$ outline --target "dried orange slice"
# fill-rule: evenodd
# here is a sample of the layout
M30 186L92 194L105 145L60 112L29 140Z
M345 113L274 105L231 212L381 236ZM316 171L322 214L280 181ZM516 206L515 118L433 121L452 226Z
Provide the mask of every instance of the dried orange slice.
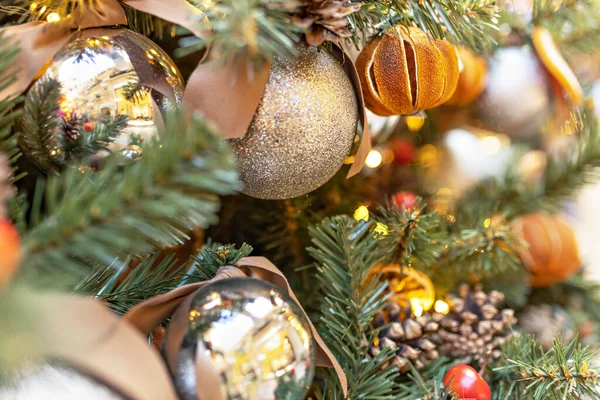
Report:
M532 37L533 45L537 54L545 67L548 71L558 82L563 89L570 97L574 104L579 105L583 102L583 90L577 78L568 64L563 57L554 40L550 32L544 27L538 26L533 28Z
M444 104L459 107L465 107L472 103L483 91L485 87L487 76L487 65L485 59L476 55L466 48L460 47L458 52L462 65L462 69L460 72L459 78L455 92L451 96Z
M460 75L457 49L447 41L443 40L436 40L436 45L442 54L445 61L444 63L446 67L443 93L440 99L436 104L436 106L443 104L453 95L457 87Z
M380 281L388 281L388 292L393 293L390 299L404 308L410 305L414 308L418 305L422 307L422 311L428 311L433 306L435 299L435 292L433 283L427 275L420 271L409 267L402 267L398 264L377 264L369 273L365 281L370 282L375 276L380 274Z

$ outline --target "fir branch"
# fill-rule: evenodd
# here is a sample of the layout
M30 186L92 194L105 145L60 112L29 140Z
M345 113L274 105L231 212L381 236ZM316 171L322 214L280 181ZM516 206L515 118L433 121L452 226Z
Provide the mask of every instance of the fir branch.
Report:
M204 9L204 14L198 18L198 30L211 33L203 40L193 36L181 39L177 55L183 56L210 48L217 51L218 59L224 63L235 58L246 57L255 61L270 60L275 56L288 57L296 54L295 45L299 40L303 30L291 22L292 14L297 11L295 2L287 0L221 0Z
M520 335L514 335L503 348L505 356L502 364L493 368L494 388L503 388L502 394L496 389L495 398L519 398L521 394L525 399L540 400L549 399L578 400L587 396L591 398L600 398L600 392L597 386L597 382L600 377L600 371L595 363L596 354L587 347L582 348L576 337L564 347L562 337L555 338L552 348L545 352L532 336Z
M197 117L187 124L182 117L168 120L164 142L147 146L143 157L120 174L120 157L110 157L102 171L96 174L83 174L75 169L69 169L60 176L49 179L46 190L46 215L42 222L23 236L24 258L21 270L23 274L48 275L79 279L89 275L95 264L107 265L130 254L144 254L154 247L165 248L180 243L187 238L186 231L194 226L206 227L215 221L219 203L218 195L232 194L238 187L234 157L227 143L218 138L210 127Z
M518 160L513 161L502 179L490 178L481 182L465 193L457 203L455 209L456 220L460 222L469 221L476 219L485 219L500 215L504 216L508 221L520 215L531 213L540 210L555 212L561 209L574 194L586 184L596 181L598 177L595 167L600 165L600 137L598 133L598 125L592 115L584 115L581 131L577 133L577 137L567 149L555 157L549 157L544 173L538 182L531 182L522 177L518 169Z
M411 371L408 375L408 381L399 384L400 391L398 398L405 400L450 400L454 397L446 391L442 382L445 375L451 364L451 360L442 357L434 360L420 371L410 362Z
M411 266L419 268L430 267L436 264L438 257L445 245L446 233L439 229L442 224L441 216L436 211L426 212L426 204L419 199L413 208L407 209L403 207L390 206L379 209L382 223L387 226L389 234L397 250L395 257L403 266Z
M0 99L0 151L6 155L13 170L12 183L16 182L23 175L17 175L15 164L20 157L21 153L18 147L18 141L14 132L13 127L14 123L23 113L19 110L15 111L14 107L21 101L21 97ZM4 36L0 34L0 90L9 86L15 79L14 74L9 72L15 60L19 53L19 49Z
M241 259L250 255L253 250L253 248L244 242L239 249L236 249L235 245L217 245L210 247L206 247L200 251L196 258L197 262L197 271L202 280L208 280L214 277L220 267L228 265L233 265Z
M434 38L445 38L455 43L464 45L476 49L486 48L493 44L493 32L497 30L498 9L495 0L463 0L459 1L445 0L428 0L424 1L414 0L363 0L361 10L350 16L352 24L361 34L363 38L367 38L374 26L385 30L397 23L407 26L415 24Z
M103 269L98 268L97 272L91 275L83 281L75 288L76 292L86 295L90 295L104 302L112 309L119 314L124 314L132 307L145 300L170 291L181 285L200 278L187 274L190 262L182 262L176 259L176 255L171 253L163 257L156 255L150 255L141 260L132 270L128 268L130 262L113 264Z
M53 140L55 132L59 124L59 108L60 86L59 82L53 79L49 79L40 82L40 84L36 85L28 92L23 113L19 135L19 143L21 147L28 156L32 158L34 162L46 171L59 170L60 167L53 158L51 154L54 147Z
M369 358L369 350L374 340L371 324L375 314L383 308L386 299L385 290L387 283L379 283L376 278L367 283L364 282L370 269L388 255L390 246L386 246L386 240L372 231L375 222L356 221L348 216L339 216L326 219L316 226L309 229L313 244L317 247L307 249L317 263L317 279L323 283L322 314L321 318L323 338L346 372L349 388L348 398L353 399L372 398L393 399L395 387L394 381L398 376L398 370L389 363L394 356L392 349L385 349L375 357ZM330 394L335 389L330 388Z

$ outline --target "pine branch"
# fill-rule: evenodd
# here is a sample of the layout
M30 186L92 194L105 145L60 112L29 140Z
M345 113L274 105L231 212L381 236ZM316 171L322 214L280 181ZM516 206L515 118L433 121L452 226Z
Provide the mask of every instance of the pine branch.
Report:
M183 284L193 281L200 280L198 276L187 274L190 264L176 259L176 254L168 254L160 260L158 255L147 256L132 269L128 269L129 262L113 264L103 269L98 268L97 272L91 275L76 287L75 291L84 295L91 295L104 302L116 312L123 315L132 307L145 300L170 291Z
M495 0L463 0L459 1L445 0L428 0L424 1L414 0L362 0L363 7L360 11L350 16L352 23L364 38L368 37L373 27L378 27L384 30L397 23L407 26L415 24L434 38L445 38L455 43L464 45L476 49L486 48L493 44L493 34L497 29L498 10Z
M583 348L576 338L565 346L562 337L555 338L552 349L545 351L537 344L533 336L516 335L503 347L504 355L503 365L493 367L494 387L503 387L503 393L495 392L495 398L518 398L519 392L525 398L535 400L553 399L578 400L587 396L591 398L600 398L600 392L597 386L597 382L600 377L600 371L595 363L596 354L587 347Z
M183 56L209 48L217 49L218 59L224 62L240 57L248 57L252 60L259 61L270 59L274 56L288 57L296 54L295 45L299 40L303 30L291 22L292 15L297 11L295 2L288 0L221 0L206 8L204 13L198 20L198 27L202 32L211 32L205 40L198 39L194 36L181 39L177 55Z
M583 126L576 139L564 152L557 156L549 158L543 175L538 182L530 182L521 176L518 169L518 160L513 161L501 180L492 178L483 181L465 193L456 205L455 219L460 222L491 218L495 216L502 215L509 221L517 216L541 210L555 212L561 209L574 195L577 191L587 184L596 181L598 177L595 167L600 165L600 137L598 133L598 126L591 115L583 115Z
M365 284L365 279L370 269L388 255L390 246L386 246L385 239L372 231L374 222L356 221L346 215L328 218L309 230L314 247L307 250L317 262L317 277L323 284L322 314L321 318L323 338L346 372L349 388L348 399L376 398L383 399L393 399L395 387L394 381L398 376L398 370L389 363L394 356L392 349L386 349L376 356L369 358L369 351L374 339L371 324L375 314L383 308L386 298L384 294L387 283L379 283L377 278ZM331 393L335 390L329 387Z
M21 130L19 133L19 144L28 156L32 158L34 162L46 171L59 170L60 167L51 155L54 148L53 140L55 132L58 127L60 121L58 112L59 110L60 86L59 82L53 79L42 81L39 85L35 85L28 93L21 121Z
M69 169L60 176L49 178L46 190L46 215L42 222L23 236L25 255L21 270L23 274L47 275L81 280L92 273L94 264L109 265L117 258L123 258L130 254L143 254L157 247L166 249L187 239L186 231L195 226L206 227L215 221L219 203L218 195L232 194L238 187L234 158L227 143L216 137L213 130L198 117L186 125L181 118L169 119L163 142L147 146L143 157L120 174L120 157L110 157L102 171L96 174L83 174L75 169Z
M407 210L403 207L390 206L379 209L382 223L387 226L389 235L397 250L394 259L400 261L403 266L409 266L419 268L430 267L436 264L437 258L445 246L446 232L440 229L442 222L441 216L435 211L430 212L426 211L426 204L419 200L413 208Z
M408 381L399 384L400 391L398 398L405 400L452 400L452 395L447 393L442 382L445 375L451 364L450 360L446 358L438 358L422 369L423 370L419 370L410 362L411 371L408 375Z
M233 244L225 245L218 245L210 247L206 247L200 251L196 258L197 264L197 272L202 279L203 280L208 280L214 277L220 267L228 265L233 265L241 259L250 255L253 250L253 248L244 242L241 247L237 250Z

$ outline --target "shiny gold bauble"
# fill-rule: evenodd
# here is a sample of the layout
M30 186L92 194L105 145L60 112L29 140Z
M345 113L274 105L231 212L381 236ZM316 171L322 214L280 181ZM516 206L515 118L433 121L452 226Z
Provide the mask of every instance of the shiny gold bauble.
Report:
M530 282L533 287L544 287L565 281L580 268L581 262L578 249L578 245L573 231L563 218L557 215L540 212L520 217L513 225L512 229L527 245L519 253L521 259L531 274Z
M542 126L548 118L550 110L550 94L551 88L545 71L537 57L531 49L522 47L510 47L497 50L493 57L489 61L489 69L486 88L476 103L476 111L483 128L514 137L524 138L538 133Z
M34 84L33 89L51 80L56 80L60 85L60 97L58 101L58 114L63 120L73 115L82 118L82 125L78 127L81 134L85 134L89 127L95 126L118 116L128 116L127 126L108 148L119 151L127 148L130 142L129 136L135 134L147 139L155 136L166 112L181 105L184 87L183 79L174 63L162 49L145 37L130 30L121 28L95 28L80 31L59 51L38 80ZM60 153L59 148L49 148L50 156ZM56 135L62 134L59 124L54 133Z
M361 82L367 107L377 115L386 116L404 114L412 114L420 110L432 108L444 103L455 90L459 75L458 58L455 48L447 40L431 40L424 31L416 27L408 28L401 26L395 26L382 35L378 36L366 45L357 58L356 65Z
M220 391L223 399L265 399L286 398L303 399L313 378L314 370L315 346L307 319L298 304L278 287L264 281L248 278L231 278L214 282L204 287L195 295L188 313L188 330L178 354L176 370L172 372L178 392L182 400L196 400L196 367L197 353L202 352L205 359L209 360L215 372L221 379L221 386L205 389L216 392Z
M358 116L357 100L352 83L338 61L330 53L302 45L299 49L300 56L295 60L275 58L271 68L270 76L263 97L245 137L231 141L237 158L245 194L262 199L284 199L300 196L318 188L326 182L339 170L350 151L356 131Z

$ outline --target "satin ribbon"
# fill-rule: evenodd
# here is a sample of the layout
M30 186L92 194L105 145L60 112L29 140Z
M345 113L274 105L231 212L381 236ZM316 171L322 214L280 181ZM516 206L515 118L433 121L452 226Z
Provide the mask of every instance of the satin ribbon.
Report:
M251 277L271 283L283 289L295 301L299 304L284 275L269 261L262 257L248 257L242 259L234 266L227 266L220 268L215 277L210 281L186 285L160 296L149 299L133 307L123 318L128 323L138 328L141 333L145 335L149 334L166 319L171 316L171 321L168 326L164 346L164 351L167 363L174 371L181 344L188 328L190 307L196 293L205 286L218 280L236 277ZM223 400L222 393L214 388L220 386L221 380L209 357L197 350L196 359L196 382L197 398L204 400ZM310 325L310 329L316 344L316 365L334 368L345 394L347 393L347 380L342 368L325 344L303 310L304 314Z
M243 137L247 131L260 102L269 78L271 64L267 63L253 71L230 62L223 66L214 61L208 61L200 64L191 75L184 94L184 105L190 111L200 111L219 127L224 137L230 139ZM5 34L14 39L20 46L21 52L15 65L7 73L17 76L13 83L0 91L0 99L18 95L26 89L65 44L69 42L77 31L95 27L124 25L128 23L123 9L117 0L100 0L96 6L97 13L80 13L75 10L72 16L56 22L33 22L0 30L0 34ZM204 37L205 33L198 30L197 18L203 13L185 0L123 0L123 3L136 9L185 27L198 37ZM364 165L371 146L371 142L360 81L354 64L344 48L337 42L333 52L335 57L339 60L354 86L359 110L359 118L362 128L359 138L360 143L353 163L347 176L351 177L359 173Z

